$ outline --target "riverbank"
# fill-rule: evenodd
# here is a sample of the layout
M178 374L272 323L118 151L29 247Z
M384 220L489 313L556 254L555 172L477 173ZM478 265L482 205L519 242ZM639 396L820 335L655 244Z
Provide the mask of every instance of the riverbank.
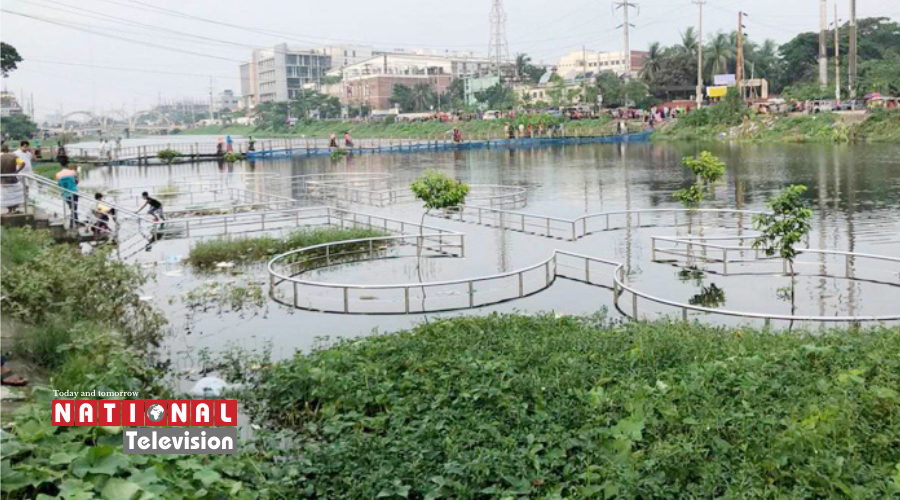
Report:
M232 394L255 425L255 438L242 438L236 455L124 455L121 428L50 427L51 390L137 392L136 400L180 398L163 382L175 376L138 346L151 342L120 334L146 322L154 310L137 295L142 283L138 270L99 255L83 255L73 246L51 244L40 231L2 230L3 317L35 329L31 338L49 339L38 349L15 348L15 356L45 353L36 359L52 365L49 388L32 388L27 402L12 419L3 415L3 498L133 498L155 496L204 499L345 498L579 498L670 499L687 497L824 498L848 491L860 498L884 498L899 494L900 422L894 415L900 400L900 328L775 332L665 322L614 324L601 317L511 314L434 320L409 330L341 342L273 364L266 353L228 352L203 363L244 388Z
M283 137L297 137L326 138L331 134L341 135L348 130L354 138L429 138L440 137L449 139L454 127L459 127L464 139L485 138L498 138L503 136L506 120L474 120L476 121L448 122L433 121L417 122L385 122L301 121L290 129L284 130L280 129L274 130L248 126L205 127L182 130L181 135L214 135L253 136L270 138ZM579 130L584 135L604 135L616 133L615 126L608 117L564 122L567 133L574 134Z
M900 111L883 111L867 115L864 120L851 119L835 113L826 113L793 117L758 115L737 125L714 124L694 125L685 120L677 121L658 129L652 139L659 141L708 141L723 140L756 143L816 143L835 144L855 142L866 142L877 143L900 142Z

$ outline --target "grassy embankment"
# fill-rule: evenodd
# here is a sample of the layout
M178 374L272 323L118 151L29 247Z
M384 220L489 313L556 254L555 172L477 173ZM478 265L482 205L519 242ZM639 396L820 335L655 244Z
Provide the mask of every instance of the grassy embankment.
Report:
M177 456L121 454L121 429L49 428L46 399L25 410L4 443L4 494L12 500L64 493L67 498L137 498L149 493L171 498L431 498L574 498L672 499L691 498L890 498L900 494L900 420L896 415L900 397L900 330L846 330L812 334L720 329L660 322L611 326L592 318L544 316L494 316L433 321L409 331L342 343L272 365L250 358L236 355L229 364L248 376L244 404L262 426L256 443L243 441L238 455ZM97 373L87 388L123 390L123 385L110 387L106 357L80 359L82 371ZM148 388L141 398L163 395ZM65 388L78 388L78 378Z
M193 135L255 135L259 137L295 137L300 136L324 138L332 133L341 134L349 130L353 138L431 138L437 136L448 136L455 126L459 128L465 139L473 139L477 137L502 137L506 120L491 120L487 121L456 122L444 123L436 121L418 122L362 122L316 121L300 122L290 130L258 128L251 126L207 127L183 130L182 134ZM593 120L570 121L565 123L567 133L586 135L615 133L615 127L607 117Z
M900 111L883 111L868 115L864 121L854 123L846 121L841 115L829 113L792 117L774 116L755 116L748 121L738 125L732 125L716 123L695 123L691 120L683 119L658 131L653 137L656 140L719 140L722 133L725 140L767 143L789 142L797 143L900 142Z
M382 236L388 235L381 231L366 229L348 229L326 228L295 231L281 238L268 236L202 241L193 246L186 261L195 268L202 270L213 270L219 262L228 262L238 264L248 264L262 261L279 254L293 250L324 243Z

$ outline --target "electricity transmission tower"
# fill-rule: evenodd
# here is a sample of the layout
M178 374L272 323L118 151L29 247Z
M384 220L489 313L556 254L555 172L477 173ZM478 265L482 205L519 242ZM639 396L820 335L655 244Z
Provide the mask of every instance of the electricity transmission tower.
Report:
M620 2L614 3L615 9L622 8L623 12L623 24L619 27L623 28L623 54L625 62L624 74L624 78L630 78L632 69L631 60L630 47L629 28L635 26L629 23L629 8L638 8L637 3L631 3L627 0L623 0Z
M489 57L494 63L495 68L495 73L500 76L503 63L510 60L509 49L506 33L506 16L502 0L493 0L492 5L492 9L489 18L491 26L491 31L489 47Z

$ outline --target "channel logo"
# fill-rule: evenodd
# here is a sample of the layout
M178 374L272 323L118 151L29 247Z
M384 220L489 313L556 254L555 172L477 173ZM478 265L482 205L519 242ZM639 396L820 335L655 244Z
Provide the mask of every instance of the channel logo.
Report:
M107 426L140 427L136 429L125 429L123 435L124 453L129 454L232 454L236 452L237 430L237 400L51 400L51 420L53 426ZM150 427L162 427L157 430Z

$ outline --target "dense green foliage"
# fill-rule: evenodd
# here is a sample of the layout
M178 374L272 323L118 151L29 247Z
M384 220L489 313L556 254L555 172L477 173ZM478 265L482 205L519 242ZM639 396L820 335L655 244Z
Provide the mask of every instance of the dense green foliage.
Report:
M234 152L226 152L223 156L223 160L228 163L233 163L241 160L243 157L240 153Z
M8 116L0 117L0 130L14 140L19 140L28 139L32 136L37 133L38 129L37 124L33 123L25 114L18 114Z
M170 164L177 158L181 156L181 154L179 151L169 148L168 148L158 151L157 156L160 160L165 162L166 164Z
M4 319L32 328L36 334L47 328L55 335L54 329L86 322L119 332L127 342L138 348L155 345L161 338L164 319L159 313L139 298L138 291L146 279L137 266L124 264L112 258L104 251L84 255L77 246L65 244L50 244L46 232L3 228L2 233L2 264L0 274L1 300Z
M455 207L463 204L469 191L468 185L450 177L444 172L433 170L425 170L411 185L411 189L417 199L423 201L425 209L441 209Z
M634 499L730 498L888 498L900 493L897 405L900 401L900 330L818 332L814 334L728 330L681 324L632 324L616 327L598 326L593 320L552 316L495 316L433 321L411 331L353 341L276 364L248 387L249 408L261 421L295 430L291 441L278 452L289 460L295 475L279 478L299 498L611 498Z
M36 174L47 178L52 180L55 176L62 168L60 164L56 162L51 162L49 163L37 163L33 164L33 169Z
M17 69L17 63L21 62L22 58L15 47L4 42L0 42L0 71L2 71L2 77L7 77L9 73Z
M259 262L279 254L306 247L330 242L384 236L383 232L370 229L343 229L330 228L295 231L282 238L267 236L227 239L204 240L197 243L191 248L187 262L196 268L204 270L214 270L218 263L225 262L244 264Z

